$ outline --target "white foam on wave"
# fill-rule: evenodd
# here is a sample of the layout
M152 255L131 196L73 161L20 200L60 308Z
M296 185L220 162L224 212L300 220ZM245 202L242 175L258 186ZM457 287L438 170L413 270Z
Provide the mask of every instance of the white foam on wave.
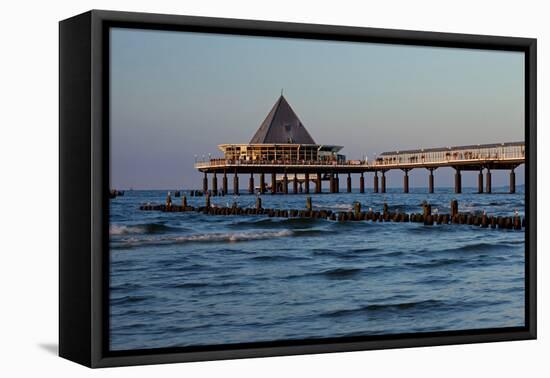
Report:
M228 242L228 243L254 240L258 240L292 236L294 234L292 230L284 229L286 230L272 231L259 231L227 233L215 233L197 234L181 236L176 236L152 238L138 238L132 237L117 242L116 245L123 247L133 247L147 245L155 245L174 244L200 242Z
M258 240L279 237L285 237L290 236L294 233L290 230L281 230L279 231L269 231L249 232L227 233L221 233L201 234L177 237L173 240L180 242L212 241L225 241L232 242L252 240Z
M111 224L109 228L109 234L112 235L124 235L131 234L142 233L146 231L146 228L142 226L133 226L123 225Z
M341 204L335 203L337 204L331 204L327 205L323 204L319 205L314 204L315 209L316 208L329 209L348 210L352 210L352 206L348 204Z

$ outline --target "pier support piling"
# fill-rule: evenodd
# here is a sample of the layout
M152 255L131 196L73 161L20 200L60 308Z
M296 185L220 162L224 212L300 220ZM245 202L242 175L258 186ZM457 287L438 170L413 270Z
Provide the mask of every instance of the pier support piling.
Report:
M321 193L322 191L322 181L321 174L319 173L317 173L316 186L316 193Z
M335 175L335 192L338 193L339 193L339 183L340 185L339 175L337 172Z
M212 193L215 197L218 193L218 190L217 177L216 173L214 173L212 179Z
M461 193L462 186L461 183L461 173L460 169L455 168L455 193Z
M283 191L282 189L283 194L288 194L288 177L286 172L285 171L283 178Z
M478 192L479 194L483 193L483 173L482 169L481 169L478 174Z
M352 174L348 173L347 180L347 192L350 193L352 192L352 184L351 175Z
M379 191L379 183L378 172L376 171L375 170L375 174L373 182L373 191L374 193L378 193Z
M513 194L516 192L516 187L515 174L514 169L511 169L510 174L510 182L509 191L512 195Z
M227 176L225 171L222 180L222 194L225 195L227 194L228 190L228 181Z
M305 173L305 178L304 182L305 186L304 185L304 190L306 194L309 194L309 173Z
M250 174L249 183L249 193L252 194L254 193L254 178L252 173Z
M237 173L235 172L234 176L233 185L234 186L233 191L235 195L239 195L239 178Z
M264 194L265 192L265 175L266 174L262 173L260 175L260 194Z
M206 171L204 174L203 181L203 192L206 194L208 191L208 179Z
M409 181L408 170L406 170L406 169L402 171L404 171L403 184L403 192L405 193L409 193Z
M382 171L381 184L381 193L386 193L386 178L385 173L386 172Z
M276 173L272 173L271 176L271 192L272 194L276 194L277 192Z
M294 194L298 194L298 180L296 172L294 175L293 182L293 192Z
M434 168L429 168L429 183L428 192L430 193L434 193L434 176L433 171L434 173Z
M491 172L489 168L487 168L486 177L486 193L490 193L492 192L491 181Z
M330 176L330 193L335 193L335 177L334 173L331 173Z
M361 172L360 181L360 193L364 193L365 191L365 183L364 174L365 173Z

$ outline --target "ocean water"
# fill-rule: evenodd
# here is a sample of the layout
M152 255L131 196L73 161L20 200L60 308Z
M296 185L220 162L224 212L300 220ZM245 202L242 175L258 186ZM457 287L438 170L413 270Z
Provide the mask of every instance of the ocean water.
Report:
M213 216L195 213L166 213L138 210L141 203L164 203L167 191L127 191L124 196L110 201L110 350L145 349L301 339L524 326L525 231L485 229L466 225L425 226L417 223L375 223L368 221L340 223L326 220L269 218L265 216ZM523 215L525 198L523 186L519 186L517 194L477 194L473 188L464 188L465 194L454 195L451 189L441 188L429 196L424 189L413 189L408 195L391 188L387 194L351 193L311 195L314 207L338 211L351 209L353 201L361 201L363 210L380 211L385 201L392 211L421 212L421 202L426 200L441 213L448 213L450 201L457 198L460 212L485 210L489 215L512 215L516 209ZM305 208L305 195L266 195L262 196L264 208ZM212 197L212 204L230 206L235 199L241 207L254 206L255 197L250 195ZM202 207L205 197L188 197L188 204ZM507 188L493 188L504 192Z

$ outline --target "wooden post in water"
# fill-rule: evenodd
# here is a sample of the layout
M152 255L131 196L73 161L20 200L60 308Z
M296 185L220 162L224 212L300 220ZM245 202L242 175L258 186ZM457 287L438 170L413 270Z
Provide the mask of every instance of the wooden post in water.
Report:
M335 192L338 193L339 193L339 183L340 185L339 176L337 172L335 175Z
M455 167L455 193L461 193L461 187L462 189L461 182L461 173L460 169Z
M361 205L358 201L354 203L354 216L356 220L358 220L360 216L361 212Z
M521 230L522 226L521 224L521 220L519 215L517 211L516 211L514 216L513 219L513 228L516 230Z
M383 214L388 214L389 210L388 205L386 202L384 202L383 207Z
M187 199L185 193L183 193L182 198L182 207L185 209L187 206Z
M330 176L330 193L335 193L335 177L334 173L331 173Z
M381 184L381 193L386 193L386 180L385 171L382 171Z
M265 177L264 173L261 173L260 176L260 194L264 194L265 192Z
M294 194L298 194L298 180L296 172L294 175L293 182L293 192Z
M228 191L228 181L227 176L225 170L224 173L222 180L222 189L223 195L226 195Z
M205 198L205 206L208 210L211 206L210 194L206 193Z
M234 186L233 191L235 195L239 195L239 178L237 173L236 171L234 175L233 186Z
M350 193L352 192L352 186L351 175L352 174L348 173L347 180L347 192Z
M492 189L491 184L491 175L490 168L487 168L486 177L486 193L491 193Z
M513 194L517 191L516 190L515 175L514 168L512 168L510 172L510 184L509 191L512 195Z
M253 173L250 174L249 183L249 189L248 187L249 194L253 194L254 192L254 180Z
M312 209L312 200L310 196L307 196L306 199L306 209L311 211Z
M403 192L405 193L409 193L409 182L408 169L404 169L403 188Z
M208 192L208 181L207 174L208 173L204 172L203 183L203 192L206 193Z
M481 168L478 174L478 192L479 194L483 193L483 171Z
M452 199L454 200L451 200L450 208L451 212L451 218L457 215L458 215L458 202L456 199Z
M430 173L429 174L429 185L428 192L430 193L434 193L434 176L433 171L434 173L435 168L428 168Z
M309 173L305 173L304 188L305 193L308 194L309 194Z
M271 176L271 192L272 194L276 194L277 192L276 173L272 173Z
M379 192L379 188L378 181L379 180L378 176L378 172L376 171L375 170L375 175L373 181L373 191L374 193L378 193Z
M365 191L365 183L364 174L365 173L361 172L360 179L360 193L364 193Z
M166 208L170 209L172 204L171 193L169 192L167 193L166 202Z
M426 203L426 204L423 205L423 211L424 219L428 218L427 217L432 215L431 206L431 205Z
M217 181L217 176L215 172L214 173L212 179L212 193L215 197L217 194L217 190L218 186Z
M257 196L256 199L256 210L260 210L262 207L262 201L260 196Z
M283 178L283 194L288 194L288 177L286 172L285 171Z

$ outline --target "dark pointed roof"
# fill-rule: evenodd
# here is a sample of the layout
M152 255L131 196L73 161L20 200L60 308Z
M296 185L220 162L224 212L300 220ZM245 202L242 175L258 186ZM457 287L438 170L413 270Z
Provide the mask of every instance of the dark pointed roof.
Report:
M298 144L316 144L308 132L286 100L283 95L281 95L251 140L249 144L285 144L289 143Z

